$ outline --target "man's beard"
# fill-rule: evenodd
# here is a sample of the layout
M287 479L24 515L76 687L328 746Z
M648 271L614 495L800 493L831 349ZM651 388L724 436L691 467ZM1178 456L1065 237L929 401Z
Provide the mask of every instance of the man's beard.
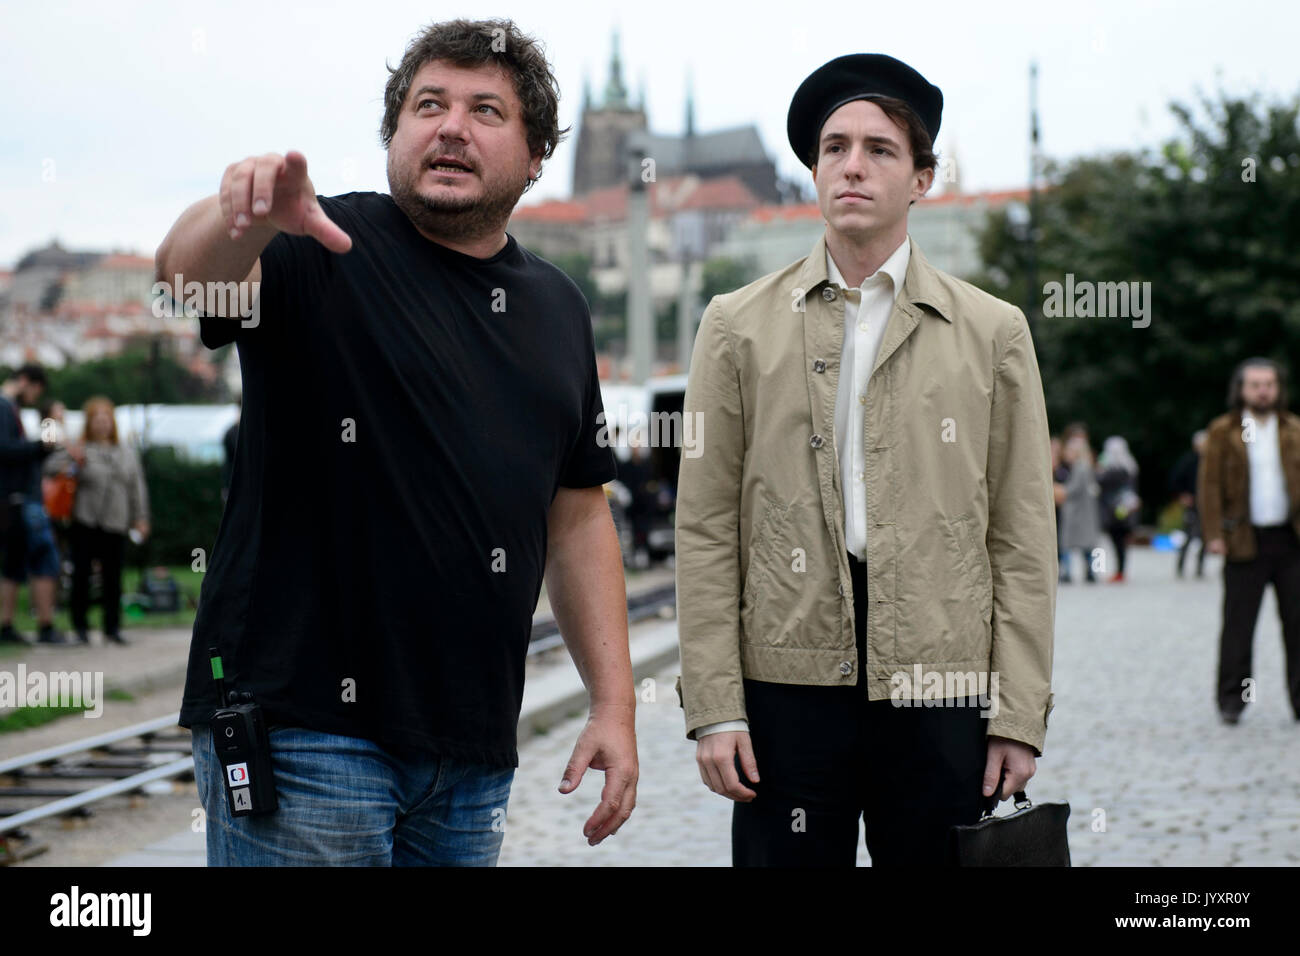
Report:
M464 197L433 199L420 193L409 175L396 176L390 167L389 186L393 200L419 230L428 235L461 241L477 239L503 230L527 184L526 180L517 188L504 184L494 189L486 181L484 194L480 198ZM422 165L415 181L429 168Z
M1273 399L1264 404L1258 404L1248 401L1245 402L1247 408L1252 415L1267 415L1273 412L1277 405L1277 400Z

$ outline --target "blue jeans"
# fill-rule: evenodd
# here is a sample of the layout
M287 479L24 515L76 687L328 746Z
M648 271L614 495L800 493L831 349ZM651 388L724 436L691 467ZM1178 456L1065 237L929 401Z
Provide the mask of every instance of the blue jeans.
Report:
M192 729L196 782L205 812L208 866L495 866L504 837L506 810L515 768L499 768L432 755L400 760L370 740L295 727L273 727L269 732L279 808L272 814L233 818L230 814L223 773L206 724L196 723Z
M5 576L11 580L21 583L29 578L56 578L61 574L60 560L51 522L41 501L24 501L21 507L22 532L25 536L23 562L7 561Z

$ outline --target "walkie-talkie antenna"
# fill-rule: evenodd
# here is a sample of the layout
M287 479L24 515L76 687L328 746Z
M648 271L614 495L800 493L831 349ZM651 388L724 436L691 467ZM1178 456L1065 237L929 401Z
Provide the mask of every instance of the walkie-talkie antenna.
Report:
M224 672L221 657L216 647L210 647L209 651L212 674L217 687L220 702L223 707L228 706L228 702L224 682Z

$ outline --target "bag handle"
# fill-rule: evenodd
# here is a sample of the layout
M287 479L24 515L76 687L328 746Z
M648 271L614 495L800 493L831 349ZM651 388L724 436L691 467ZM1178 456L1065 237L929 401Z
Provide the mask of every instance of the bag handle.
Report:
M992 794L987 797L982 797L982 809L980 820L994 816L998 801L998 795L1001 790L1006 774L1005 766L1003 765L997 786ZM1032 803L1023 789L1015 792L1014 797L1014 804L1017 811L1030 807Z

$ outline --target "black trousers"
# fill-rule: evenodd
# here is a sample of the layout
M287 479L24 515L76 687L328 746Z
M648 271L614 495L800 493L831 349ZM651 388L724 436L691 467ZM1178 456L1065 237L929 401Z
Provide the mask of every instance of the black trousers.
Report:
M73 521L70 531L71 555L74 566L70 599L70 614L75 630L88 629L89 584L92 559L99 559L102 571L102 595L103 629L105 634L117 634L120 626L122 569L126 536Z
M0 539L3 543L4 554L0 566L0 572L6 580L21 581L26 579L27 551L27 535L22 503L0 503Z
M1265 587L1272 582L1282 624L1286 666L1286 680L1292 711L1300 718L1300 542L1290 524L1273 527L1254 527L1258 555L1250 561L1225 561L1223 613L1216 695L1219 708L1223 713L1238 714L1244 709L1243 681L1252 676L1253 637Z
M1206 554L1205 543L1200 525L1199 514L1195 508L1189 507L1184 509L1184 521L1183 530L1185 534L1185 539L1178 553L1176 568L1177 574L1182 575L1186 556L1194 540L1199 544L1199 550L1197 556L1197 575L1202 576Z
M758 795L750 803L734 803L732 826L733 866L855 866L859 817L864 819L867 848L875 866L948 864L949 827L978 821L983 798L981 790L987 755L987 720L978 706L898 707L890 700L870 701L860 667L857 686L820 687L744 680L746 708L760 781L756 784L740 773L742 781ZM851 556L859 662L864 662L868 600L865 567Z
M1126 524L1110 524L1105 528L1112 541L1115 549L1117 561L1116 571L1121 575L1125 571L1127 548L1127 541L1132 529Z

